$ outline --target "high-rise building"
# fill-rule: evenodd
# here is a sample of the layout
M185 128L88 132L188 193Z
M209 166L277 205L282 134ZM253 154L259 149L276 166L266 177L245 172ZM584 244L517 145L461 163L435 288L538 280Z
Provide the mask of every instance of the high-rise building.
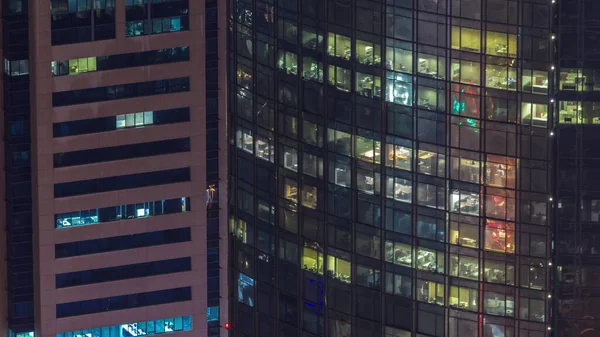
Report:
M561 0L557 5L555 37L556 43L556 75L554 105L556 129L554 139L555 145L554 204L555 278L553 295L554 301L554 320L553 325L558 337L580 336L589 337L600 337L600 292L598 288L600 277L600 233L598 226L600 219L600 138L600 48L598 43L600 36L600 2L587 0Z
M2 52L4 66L2 99L5 203L1 205L6 233L6 249L0 249L2 283L0 335L14 337L96 337L147 336L171 333L175 336L221 336L220 320L227 317L227 301L221 302L220 291L227 291L225 270L218 265L226 262L227 241L218 239L227 234L227 215L225 209L226 153L218 150L227 144L225 133L226 70L226 7L217 0L2 0Z
M552 0L238 0L229 2L229 209L231 276L230 336L423 337L540 337L552 335L551 254L552 175L553 107L550 96L557 73L552 30L556 1ZM573 90L586 83L576 71L568 74ZM598 217L593 196L587 209ZM571 45L580 37L560 37ZM568 98L568 104L582 99ZM576 187L565 180L566 188ZM590 20L600 17L597 10Z

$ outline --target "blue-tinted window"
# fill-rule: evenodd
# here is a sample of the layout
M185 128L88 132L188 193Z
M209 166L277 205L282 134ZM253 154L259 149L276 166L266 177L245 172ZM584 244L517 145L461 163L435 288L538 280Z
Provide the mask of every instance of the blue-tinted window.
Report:
M214 306L210 307L207 307L207 318L208 322L214 321L218 321L219 319L219 306Z
M190 197L177 198L164 200L145 202L86 210L56 214L55 216L56 228L69 228L75 226L84 226L114 221L154 216L191 211Z
M96 193L106 192L127 189L161 185L182 182L190 181L190 168L176 169L136 174L126 175L80 181L54 184L54 197L57 198Z
M191 287L183 287L181 288L169 289L156 291L125 295L96 299L56 304L56 317L60 318L76 316L102 312L121 310L148 306L187 301L191 300Z
M56 288L61 288L121 280L167 274L187 271L191 270L191 260L189 257L134 264L98 269L88 270L59 274L56 275Z
M102 87L67 91L57 92L53 93L52 106L56 107L98 102L156 95L190 91L189 77L179 78L144 82L124 84Z
M238 301L246 304L252 307L254 306L254 296L255 280L252 278L240 272L238 279Z
M118 130L138 127L186 122L190 120L189 108L178 108L172 109L131 113L114 116L80 120L57 123L53 124L53 137L61 137ZM137 119L138 114L142 114L143 118L141 123L138 123ZM151 121L147 118L150 113L153 116ZM133 114L133 118L129 117Z
M176 229L151 232L113 237L58 244L55 245L55 259L101 253L115 251L177 243L191 241L191 236L190 227Z
M137 322L126 323L119 325L68 332L60 333L56 334L56 337L91 336L96 337L112 337L135 336L151 336L165 333L169 333L181 331L188 331L192 330L192 316L181 316L179 317L167 318L163 319ZM24 336L27 337L34 337L32 336Z

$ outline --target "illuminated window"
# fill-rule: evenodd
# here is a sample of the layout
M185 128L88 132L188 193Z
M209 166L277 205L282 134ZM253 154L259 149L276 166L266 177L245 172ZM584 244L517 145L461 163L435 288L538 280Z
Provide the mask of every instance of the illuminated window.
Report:
M521 107L521 123L524 125L528 125L536 127L547 127L548 119L548 104L541 104L526 102L522 102Z
M97 70L96 57L88 57L86 58L72 59L68 61L69 75L76 75L81 73L92 72ZM61 67L58 64L57 67Z
M514 189L516 183L515 158L492 155L487 155L487 160L485 164L485 179L486 185L496 187L505 187Z
M330 248L330 253L327 257L327 276L334 278L342 282L347 283L351 283L351 271L352 269L350 260L352 259L349 254L341 251ZM339 256L331 255L332 253Z
M460 221L450 221L450 230L449 243L457 245L474 248L479 248L479 227L477 218L467 217L461 216Z
M575 101L558 101L559 117L559 123L564 124L582 124L582 106L581 102Z
M450 194L449 205L450 211L465 214L473 215L478 216L480 208L479 196L480 195L476 193L458 190L453 190Z
M303 247L302 258L301 262L304 270L323 275L324 254L320 250L321 248L316 244L311 244L305 243L305 247Z
M245 220L237 219L232 217L229 221L230 226L230 230L234 237L235 237L243 243L251 243L253 238L252 227L248 225Z
M499 56L510 57L514 58L517 57L517 36L513 34L502 33L498 32L486 31L486 54Z
M116 118L116 129L119 129L137 127L151 125L154 123L154 115L153 111L148 111L144 112L139 112L127 114L117 115Z
M303 71L302 75L304 79L315 81L322 83L323 81L323 64L315 59L311 57L303 57Z
M444 79L445 77L446 61L445 57L441 56L430 55L430 54L419 53L417 61L417 72L422 75L423 75L437 79Z
M514 264L510 262L495 261L486 259L484 265L484 272L483 274L485 282L513 285L515 284L514 271L515 271Z
M351 57L352 50L350 37L339 34L331 33L331 31L328 35L328 47L327 51L328 55L337 57L349 60Z
M544 95L548 94L548 75L547 71L536 70L526 69L522 69L522 91L530 93L538 94L542 94Z
M478 258L469 256L462 255L450 254L449 265L449 275L469 279L475 280L479 280L479 262Z
M279 159L283 161L283 165L284 167L293 171L297 172L298 168L298 153L296 149L286 146L282 145L283 159Z
M242 273L239 273L238 282L238 301L247 305L253 307L255 302L254 296L255 280L252 278Z
M412 201L412 184L410 180L397 177L386 177L386 197L392 199L409 203L413 202Z
M481 31L477 29L462 27L452 26L452 41L451 43L452 49L458 49L471 52L480 53L481 51Z
M285 71L289 74L297 75L298 71L298 59L296 54L291 52L285 51L279 51L278 63L277 64L278 68Z
M254 145L252 131L248 129L240 127L238 127L238 129L236 133L236 146L240 149L251 154L253 154L253 147Z
M472 311L478 311L478 290L462 287L454 286L450 286L449 306Z
M417 281L417 293L416 299L423 302L435 304L442 306L445 304L445 284L441 283L437 283L432 281L428 281L419 279Z
M274 151L275 147L272 139L261 135L257 135L255 145L256 149L255 150L256 156L261 159L263 159L270 162L274 162Z
M351 88L352 88L351 83L351 70L342 67L331 65L329 65L328 72L328 83L333 86L337 89L343 91L350 92Z
M441 177L445 177L446 170L445 167L445 157L444 150L441 146L438 150L437 148L439 147L426 144L420 144L420 148L418 151L417 164L418 168L418 172L424 174L437 176Z
M484 312L488 314L511 317L515 316L514 315L514 295L510 294L505 294L500 292L484 291L484 298L483 302L484 306Z
M412 155L412 149L404 146L391 144L386 144L386 153L385 162L386 166L411 171Z
M302 205L309 208L316 209L318 206L318 191L316 187L309 185L305 183L302 188Z
M402 243L394 242L386 239L385 244L385 258L386 262L389 262L410 267L412 266L412 249L410 245Z
M413 77L411 76L400 73L387 71L386 74L386 91L385 100L396 104L412 106L413 102Z
M355 89L356 93L362 96L371 97L381 97L381 77L373 75L356 72L355 85Z
M486 87L491 88L514 91L517 87L517 69L515 66L515 59L511 60L500 58L491 58L491 56L486 65L485 72L486 77L485 84Z
M485 249L487 250L513 254L515 251L515 240L514 223L488 219L487 218L485 232Z
M379 65L381 62L381 46L378 44L358 39L356 41L356 59L359 63L367 65Z
M284 181L283 186L283 194L284 198L293 202L296 203L298 202L298 185L296 181L290 178L284 177L283 180Z
M396 71L403 72L411 74L413 73L413 54L411 49L410 51L411 45L403 43L399 41L388 39L387 42L388 46L386 48L386 69Z
M355 157L361 160L372 163L379 164L381 161L381 142L377 140L372 139L360 136L356 136Z
M417 247L416 249L415 264L416 268L422 270L428 271L436 273L444 273L445 263L445 252L437 251L421 247Z
M176 332L181 331L192 331L192 316L178 316L180 317L165 318L163 319L126 323L119 325L68 332L60 333L56 334L56 337L90 337L88 336L101 337L130 336L151 336ZM9 329L9 337L33 337L35 333L31 332L14 334ZM210 307L214 309L218 312L218 307ZM208 318L213 317L213 314Z

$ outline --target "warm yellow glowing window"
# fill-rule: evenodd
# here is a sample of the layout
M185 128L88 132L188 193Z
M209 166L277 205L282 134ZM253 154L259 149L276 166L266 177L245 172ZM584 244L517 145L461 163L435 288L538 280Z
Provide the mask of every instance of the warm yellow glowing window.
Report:
M548 122L548 105L546 104L523 102L521 106L521 121L523 125L529 125L537 127L546 127Z
M380 141L360 136L356 136L355 157L361 160L377 164L381 163L381 143Z
M445 253L438 251L421 247L417 247L416 249L415 264L417 269L423 270L435 273L444 273L445 261Z
M340 281L347 283L351 283L351 270L352 270L350 261L336 256L328 255L327 258L327 275Z
M513 65L514 62L509 61L506 59L497 60L499 64L487 64L485 69L486 79L486 87L504 90L516 90L517 84L517 69Z
M324 257L323 253L318 251L315 249L308 247L304 247L302 255L302 263L303 269L307 270L311 272L316 273L323 275L323 271Z
M488 31L486 34L486 54L493 55L508 57L517 57L517 35L504 33Z
M548 75L547 71L523 69L522 76L522 91L530 93L539 94L548 94Z
M356 59L359 63L367 65L379 65L381 62L381 45L374 43L357 39L356 42L355 55L356 53Z
M417 282L417 300L420 301L439 305L443 306L445 301L445 285L442 283L438 283L431 281L427 281L418 279Z
M318 192L316 187L305 184L304 185L302 189L302 205L309 208L316 209L318 205L317 200L318 202Z
M69 74L72 75L88 72L92 72L97 70L96 61L96 57L89 57L85 58L73 59L69 60Z
M474 248L479 248L479 228L477 224L459 223L461 222L452 221L450 224L450 228L449 243Z
M289 178L284 178L284 187L283 185L284 191L284 198L294 202L298 202L298 189L297 182Z
M453 49L457 49L477 53L481 52L481 32L477 29L461 27L453 26L452 29L452 39L451 44Z
M386 156L385 160L386 166L406 170L411 170L412 155L412 149L407 147L391 144L387 144Z
M478 311L478 290L462 287L450 286L449 305L450 306L473 311Z
M342 58L348 60L351 58L352 50L351 45L351 41L350 37L339 34L329 33L328 36L328 55L337 57Z
M582 108L581 102L575 101L561 101L558 103L559 113L559 123L570 124L581 124Z

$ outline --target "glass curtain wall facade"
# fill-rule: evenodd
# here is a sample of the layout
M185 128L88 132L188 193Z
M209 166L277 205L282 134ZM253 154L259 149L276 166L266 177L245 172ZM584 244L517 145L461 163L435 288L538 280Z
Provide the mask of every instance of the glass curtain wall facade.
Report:
M556 32L557 56L555 95L555 125L556 131L555 144L556 170L554 187L555 233L556 248L555 321L558 336L598 336L600 329L600 295L597 286L600 275L599 232L597 228L599 220L600 184L596 173L600 171L600 128L600 48L596 41L600 34L600 3L592 1L581 1L565 0L558 3L557 16L558 28Z
M4 151L5 205L4 224L6 231L6 262L7 320L9 333L18 336L26 336L34 331L34 298L32 217L31 156L31 118L29 56L29 11L28 0L2 0L2 49L4 65L2 105L4 120Z
M388 337L427 336L540 337L550 335L550 242L549 211L552 109L549 96L553 81L551 24L552 8L551 0L326 0L231 0L229 4L229 128L230 168L229 187L231 250L232 336L383 336Z

